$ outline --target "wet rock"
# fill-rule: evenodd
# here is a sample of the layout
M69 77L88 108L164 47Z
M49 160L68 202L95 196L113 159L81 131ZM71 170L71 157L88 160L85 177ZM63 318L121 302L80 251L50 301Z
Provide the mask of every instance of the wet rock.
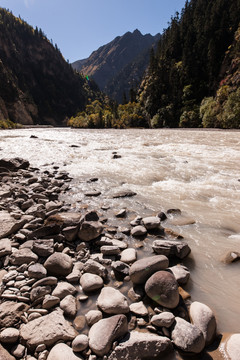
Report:
M228 264L229 264L236 261L240 260L240 253L236 251L229 251L221 260L223 263Z
M77 316L74 320L74 324L75 328L79 331L83 329L85 327L86 321L85 316L79 315L81 316Z
M167 210L167 214L176 215L181 215L181 210L176 208L172 208L174 209L169 209Z
M190 277L190 272L186 266L180 265L178 263L178 265L171 267L167 270L170 270L171 272L175 277L179 285L182 285L187 284L188 281Z
M76 336L77 332L67 320L63 317L62 310L59 309L47 315L41 317L21 326L20 331L20 336L22 340L26 342L28 348L34 350L39 344L44 344L48 347L53 346L58 340L65 341L73 340ZM38 330L41 329L41 331Z
M140 216L136 216L130 223L131 226L137 226L141 224L142 217Z
M43 265L39 263L35 263L35 264L29 266L28 270L28 274L30 278L41 279L47 276L47 271Z
M15 360L16 358L11 355L0 343L0 359L3 360Z
M185 352L194 353L200 353L203 349L205 345L205 342L203 334L201 330L196 326L191 324L185 320L179 317L175 317L175 324L171 334L171 337L173 342L176 347Z
M160 221L163 221L167 219L167 217L165 213L164 212L160 212L160 214L159 212L157 216L160 218Z
M98 295L97 303L98 307L103 311L108 314L121 314L128 313L129 311L129 306L127 300L127 298L118 290L114 288L110 287L106 287L101 290L101 292L99 296Z
M92 190L94 191L89 191L83 194L86 196L91 197L97 197L101 195L101 192L100 191Z
M80 285L81 285L84 292L89 292L97 290L103 287L103 279L98 275L89 273L85 273L81 276L80 281Z
M88 336L84 335L85 334L80 334L73 340L72 344L72 348L74 352L80 352L86 349L87 348L89 343Z
M71 257L66 254L60 253L55 253L51 255L50 255L46 261L45 260L44 266L47 270L48 274L55 276L66 276L70 274L72 270L73 264Z
M145 227L141 225L138 225L131 229L131 235L135 237L138 237L143 236L147 234L147 231Z
M106 237L102 237L100 240L96 241L96 244L100 246L116 246L120 249L123 250L127 248L127 244L123 241L115 239L111 239Z
M32 250L39 256L43 257L47 257L53 254L54 252L54 240L52 239L48 239L46 240L42 239L40 240L36 240L33 242L33 246Z
M94 353L101 357L108 353L112 347L112 343L117 339L123 336L127 333L128 329L127 319L125 315L116 315L99 321L92 326L89 332L89 346Z
M172 351L172 347L171 342L168 338L157 335L152 333L146 332L143 333L138 331L132 331L119 343L111 354L108 358L108 360L116 360L114 359L123 360L136 360L149 359L160 358L161 355Z
M138 301L140 302L133 303L131 304L129 308L130 308L130 311L139 316L140 316L144 317L148 315L148 311L146 307L142 301Z
M120 254L120 250L118 246L107 246L105 245L101 247L100 250L103 255L116 255Z
M85 315L88 326L90 327L97 322L102 319L102 312L98 310L91 310Z
M60 298L56 296L54 296L47 294L44 298L42 304L43 309L50 309L55 306L59 304L60 302Z
M151 318L151 324L158 327L164 327L169 328L174 323L175 317L171 312L166 312L166 311L159 314L155 315Z
M160 218L158 217L153 216L151 217L147 217L142 219L143 224L147 230L158 229L160 225Z
M179 301L179 297L178 286L177 282L174 276L170 273L166 271L158 271L151 276L147 281L145 285L145 290L147 295L153 300L159 304L170 309L174 308L178 305Z
M77 312L77 306L76 299L75 297L71 295L68 295L62 299L60 303L60 308L64 311L64 315L72 318L76 316Z
M135 262L137 259L137 253L136 249L132 248L130 248L123 250L121 253L121 261L128 264L131 263Z
M47 360L79 360L84 359L78 355L78 356L75 355L72 348L67 345L68 344L62 343L58 343L52 348L47 358Z
M196 301L191 304L189 311L189 313L191 320L191 322L201 330L203 334L206 345L207 345L211 344L214 340L216 336L216 319L214 315L212 310L206 305L202 303Z
M95 274L100 276L104 279L107 275L107 269L102 265L98 263L98 262L91 259L88 259L84 265L83 270L83 271L87 273L90 273Z
M72 285L66 282L59 282L54 290L53 289L52 296L55 296L61 299L62 299L68 295L74 295L77 291L77 289Z
M26 310L28 309L28 305L25 304L21 302L16 303L16 302L11 301L7 301L0 304L0 328L11 327L19 328L18 327L21 321L21 317Z
M168 258L166 256L162 255L157 255L159 256L153 256L145 258L138 260L131 265L129 274L132 282L135 284L144 284L149 277L154 273L160 270L163 270L167 268L169 264Z
M12 253L12 249L11 242L8 238L4 238L0 240L0 257L7 256L5 255L10 255Z
M136 193L130 190L123 190L125 191L121 191L113 195L113 198L121 198L128 197L132 197L136 195Z
M0 342L6 344L16 343L19 337L19 330L14 328L5 328L0 334Z
M80 228L78 234L79 239L83 241L87 241L87 242L95 239L102 233L103 229L103 228L102 224L98 221L84 221L80 226Z
M234 334L230 336L225 343L224 348L225 351L229 359L234 360L239 360L240 358L240 334Z
M143 286L138 285L133 286L135 287L130 288L128 292L128 296L131 300L135 302L139 301L144 297L145 293L142 287Z
M127 212L125 208L123 209L122 209L115 214L116 217L118 218L122 218L126 217Z
M183 241L179 241L173 240L175 241L165 240L155 240L152 247L154 252L158 254L166 255L167 256L174 255L181 259L182 259L189 255L190 251L191 251L187 243Z

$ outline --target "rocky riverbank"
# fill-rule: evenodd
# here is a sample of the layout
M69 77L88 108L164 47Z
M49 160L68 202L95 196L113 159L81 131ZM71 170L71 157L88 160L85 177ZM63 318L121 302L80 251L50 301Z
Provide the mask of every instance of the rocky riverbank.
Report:
M71 183L70 175L56 167L51 171L31 168L27 160L17 159L0 159L0 176L1 180L0 201L0 257L1 267L0 276L1 282L0 295L0 359L7 360L15 359L42 360L67 360L126 359L130 360L149 359L190 355L200 359L208 347L217 339L216 320L211 309L205 304L190 301L190 295L182 288L189 281L190 273L182 263L191 251L187 243L179 236L163 226L168 213L175 213L174 209L148 217L135 214L134 218L128 209L112 210L119 225L112 226L105 214L108 209L103 206L96 209L83 209L77 212L73 204L65 204L61 199L62 194L70 189ZM239 359L239 334L234 334L220 349L232 359ZM147 236L151 240L152 255L139 259L139 252ZM134 196L133 192L116 193L114 197ZM84 196L95 197L100 193L88 191ZM98 179L89 179L92 183Z

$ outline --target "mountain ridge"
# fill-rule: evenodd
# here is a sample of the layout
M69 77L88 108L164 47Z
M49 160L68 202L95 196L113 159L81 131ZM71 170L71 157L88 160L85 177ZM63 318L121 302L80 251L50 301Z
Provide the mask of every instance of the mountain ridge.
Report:
M135 69L138 65L138 59L143 53L150 52L151 47L156 45L161 36L159 33L154 36L150 34L141 35L143 34L137 29L132 32L129 31L121 36L117 36L110 42L98 48L97 50L93 51L89 57L72 63L73 68L85 75L91 76L96 82L101 90L118 101L120 101L123 95L122 91L123 88L127 95L130 89L133 85L137 86L141 79L139 77L135 78L133 74L129 74L130 81L122 76L122 71L124 67L128 66L135 61ZM148 65L149 56L145 57L145 61L141 63L138 73L142 76ZM113 82L116 82L116 78L119 83L119 89L113 93L112 90ZM121 75L119 79L119 74Z

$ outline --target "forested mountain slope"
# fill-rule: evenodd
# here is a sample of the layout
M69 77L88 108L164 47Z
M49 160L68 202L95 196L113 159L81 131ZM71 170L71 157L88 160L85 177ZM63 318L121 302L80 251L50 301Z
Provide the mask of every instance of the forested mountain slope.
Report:
M65 61L59 49L51 43L39 29L34 29L21 19L14 16L7 10L0 8L0 120L6 119L23 124L44 124L63 125L66 117L74 114L85 107L88 97L95 97L96 86L90 83L82 76L75 73L70 64Z

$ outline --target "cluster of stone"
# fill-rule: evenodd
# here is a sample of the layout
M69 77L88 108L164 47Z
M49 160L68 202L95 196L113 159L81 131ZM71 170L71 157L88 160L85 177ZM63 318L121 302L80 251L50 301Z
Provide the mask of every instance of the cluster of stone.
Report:
M161 216L142 218L138 216L129 223L129 227L113 230L97 211L74 212L72 206L59 201L59 195L69 189L70 175L55 168L52 172L31 168L28 162L19 158L7 160L0 160L1 189L0 194L0 259L1 264L0 281L0 358L6 360L18 359L37 360L78 360L116 359L135 360L149 358L153 359L178 349L186 353L197 354L214 341L216 334L216 320L209 306L196 302L189 304L185 301L188 297L181 287L187 283L190 275L188 269L180 262L191 253L186 241L170 238L161 225ZM154 233L155 239L152 243L152 255L138 260L138 251L133 245L133 239L138 243L149 233ZM93 296L97 297L94 309L90 309L83 315L81 311L81 302ZM117 218L127 217L127 209L122 209L115 214ZM128 285L128 293L124 295L120 288ZM85 327L79 325L78 318L84 318ZM169 258L174 265L169 266Z

